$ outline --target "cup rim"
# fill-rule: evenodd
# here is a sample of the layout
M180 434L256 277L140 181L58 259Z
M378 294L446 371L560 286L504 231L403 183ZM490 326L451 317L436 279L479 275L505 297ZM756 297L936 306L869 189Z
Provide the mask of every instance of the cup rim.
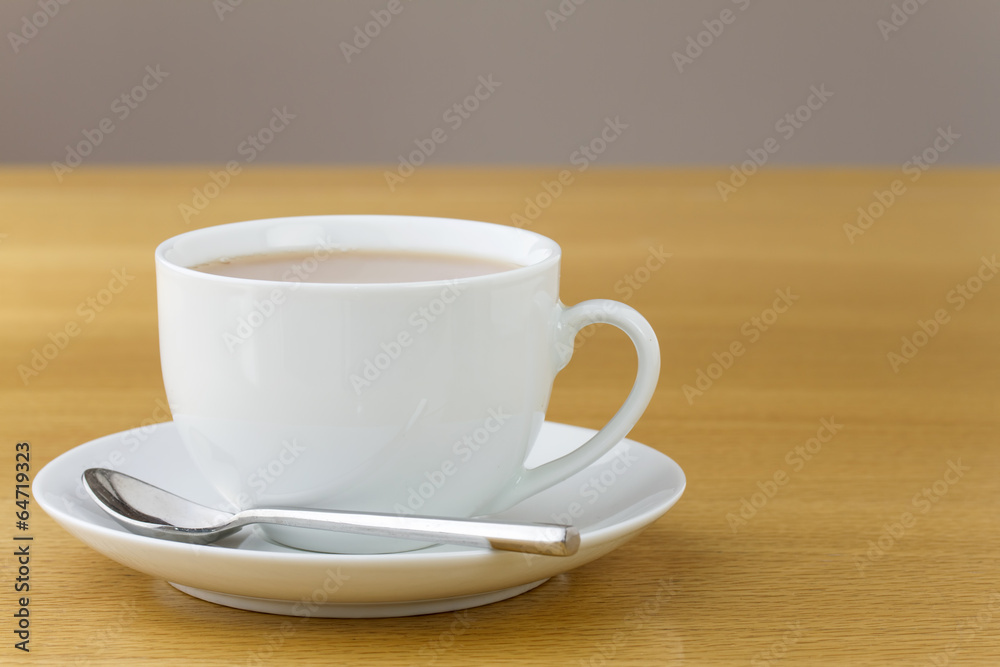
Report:
M493 223L454 218L384 214L321 214L317 215L291 216L246 220L199 228L175 235L161 242L154 252L156 266L193 278L222 284L285 287L293 285L298 289L326 290L347 289L352 291L444 287L452 285L468 285L514 281L551 269L553 265L558 266L561 259L561 248L557 242L536 232L517 227ZM304 223L308 221L347 222L362 222L373 224L384 222L436 223L446 225L478 226L496 233L533 238L549 254L536 262L497 272L474 276L424 281L372 282L344 283L274 280L220 275L197 270L168 258L167 253L181 240L220 234L228 230L238 234L237 228L263 227L283 223ZM496 254L482 254L484 258L497 258Z

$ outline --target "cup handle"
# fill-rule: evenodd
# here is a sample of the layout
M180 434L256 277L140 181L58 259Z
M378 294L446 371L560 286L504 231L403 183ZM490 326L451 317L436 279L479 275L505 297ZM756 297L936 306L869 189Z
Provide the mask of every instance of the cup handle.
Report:
M495 509L504 509L557 483L564 480L593 463L625 438L644 412L654 392L660 369L660 354L656 336L648 321L634 309L618 301L598 299L586 301L570 307L561 305L554 338L556 361L556 373L567 365L572 355L576 333L590 324L603 323L614 325L624 331L632 341L636 349L638 360L637 374L631 391L620 409L602 429L580 447L556 459L531 469L523 468L518 478L508 491L489 504Z

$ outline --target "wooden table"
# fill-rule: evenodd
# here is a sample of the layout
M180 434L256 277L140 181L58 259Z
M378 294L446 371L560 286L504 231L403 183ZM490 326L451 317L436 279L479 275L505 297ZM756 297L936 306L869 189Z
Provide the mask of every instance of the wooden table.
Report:
M929 170L916 181L900 170L764 172L721 200L718 171L591 170L578 174L528 225L564 245L563 298L566 303L601 297L626 300L649 318L659 333L664 361L658 394L631 436L672 456L688 474L688 490L677 506L642 535L617 551L515 599L471 610L457 627L453 614L381 620L305 620L284 634L282 617L239 611L196 600L89 550L31 505L30 655L14 649L15 563L14 443L30 441L34 471L60 453L99 436L166 418L158 358L152 252L157 242L193 227L271 216L357 212L435 215L509 223L558 176L558 170L420 170L390 192L380 169L270 169L240 173L186 223L180 209L212 180L208 169L79 169L59 184L50 169L0 170L0 442L3 448L0 597L0 662L51 664L147 663L170 657L196 664L434 664L511 663L587 665L714 664L999 664L1000 660L1000 279L1000 172ZM549 419L600 427L620 403L634 373L634 353L623 335L607 326L593 334L558 380ZM74 320L82 329L38 375L22 380L17 368ZM109 303L87 306L121 269L135 277ZM671 253L659 270L643 269L652 252Z

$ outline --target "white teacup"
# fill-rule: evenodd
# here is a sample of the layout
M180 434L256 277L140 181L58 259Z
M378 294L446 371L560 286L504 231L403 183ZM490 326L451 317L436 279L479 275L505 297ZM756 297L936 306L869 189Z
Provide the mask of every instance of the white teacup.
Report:
M184 441L206 477L234 507L287 506L466 517L507 508L588 466L625 437L647 407L659 375L659 350L652 327L634 309L614 301L594 300L567 307L558 300L560 249L556 242L532 232L494 224L436 218L347 215L267 219L198 229L167 240L156 251L161 360L167 398ZM578 330L599 321L625 330L639 353L637 379L623 406L600 432L572 453L530 470L523 465L543 423L555 375L568 363ZM272 281L221 276L189 268L220 259L297 250L309 253L296 274L301 278L337 252L357 250L463 255L518 264L513 270L445 281L358 284ZM271 526L264 529L273 540L307 550L344 553L384 553L420 547L413 542Z

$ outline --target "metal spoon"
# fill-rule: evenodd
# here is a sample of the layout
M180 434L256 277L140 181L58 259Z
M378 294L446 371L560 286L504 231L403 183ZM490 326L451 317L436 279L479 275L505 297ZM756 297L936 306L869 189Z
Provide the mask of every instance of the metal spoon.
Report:
M183 498L131 476L110 469L90 468L83 473L84 485L95 502L113 518L132 532L146 536L199 544L207 544L235 532L248 524L261 523L328 530L356 534L559 556L573 555L579 549L580 539L578 531L572 526L539 523L531 524L463 519L292 508L252 509L232 513L207 507Z

